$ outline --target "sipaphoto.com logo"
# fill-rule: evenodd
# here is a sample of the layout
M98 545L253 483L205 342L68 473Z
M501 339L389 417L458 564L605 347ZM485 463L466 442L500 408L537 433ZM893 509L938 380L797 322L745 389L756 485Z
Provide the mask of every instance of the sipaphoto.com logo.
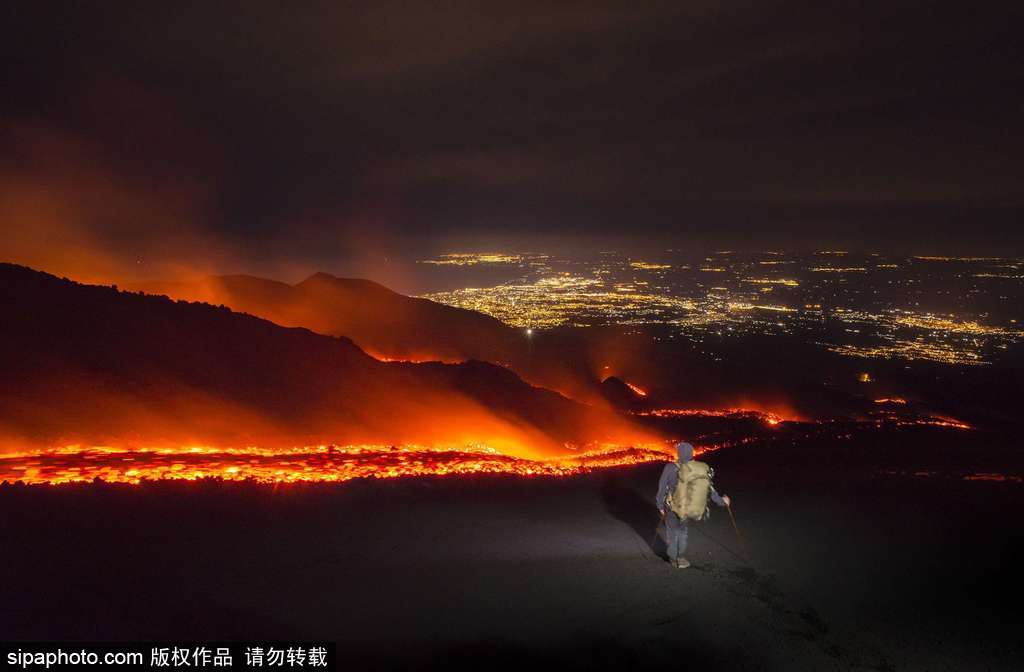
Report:
M15 651L7 651L7 664L25 669L38 668L48 669L52 667L75 666L122 665L142 665L144 656L138 652L105 652L101 654L93 651L88 651L84 649L68 651L59 648L55 650L43 651L31 651L19 649Z

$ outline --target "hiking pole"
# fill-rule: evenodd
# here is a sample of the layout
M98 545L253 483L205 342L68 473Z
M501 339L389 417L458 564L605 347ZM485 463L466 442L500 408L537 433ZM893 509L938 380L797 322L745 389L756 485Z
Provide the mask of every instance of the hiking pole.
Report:
M659 535L659 530L665 523L665 519L666 515L663 509L660 513L660 518L658 523L655 528L653 537L651 545L652 550L656 553L657 543ZM667 540L666 545L667 547Z
M752 562L741 534L736 523L733 513L731 509L731 504L727 504L726 506L731 522L739 543L741 550L743 554L749 562Z

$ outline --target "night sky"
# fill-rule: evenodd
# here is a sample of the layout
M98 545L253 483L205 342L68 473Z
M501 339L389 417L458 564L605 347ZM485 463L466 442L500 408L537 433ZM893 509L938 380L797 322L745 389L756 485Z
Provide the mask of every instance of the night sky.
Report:
M129 262L161 271L176 263L284 274L334 266L355 253L385 256L457 249L679 245L778 249L832 246L918 253L1024 251L1021 116L1024 107L1020 3L882 2L462 2L403 3L380 0L361 3L6 3L0 14L4 85L0 105L0 256L13 261L111 272Z

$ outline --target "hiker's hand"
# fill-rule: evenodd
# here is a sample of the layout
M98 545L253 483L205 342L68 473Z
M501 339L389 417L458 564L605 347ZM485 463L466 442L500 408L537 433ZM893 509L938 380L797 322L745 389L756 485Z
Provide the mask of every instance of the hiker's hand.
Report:
M659 509L659 514L660 512L661 517L665 517L665 510L663 509Z
M726 507L729 507L731 504L731 500L729 496L728 495L724 495L723 494L722 499Z

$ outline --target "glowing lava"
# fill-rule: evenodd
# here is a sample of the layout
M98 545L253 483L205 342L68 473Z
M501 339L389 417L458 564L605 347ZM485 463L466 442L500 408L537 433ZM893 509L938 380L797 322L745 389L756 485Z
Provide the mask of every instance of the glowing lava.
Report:
M566 476L596 469L671 459L664 444L628 446L602 444L588 446L566 457L548 460L530 460L503 455L489 446L477 445L446 447L415 445L389 446L385 445L311 446L280 450L251 447L242 448L188 447L170 449L72 446L0 455L0 481L34 484L58 484L98 480L109 482L137 484L145 480L195 480L209 478L237 481L249 480L262 483L313 482L342 482L359 478L391 478L408 476L492 473L504 473L525 476Z
M723 418L739 420L747 419L758 420L772 427L777 426L784 422L823 425L835 421L825 420L808 421L795 417L785 417L775 412L745 408L727 408L725 409L660 409L636 412L636 415L664 418L685 417ZM964 430L974 429L968 423L943 415L917 415L887 411L871 412L871 420L852 421L867 424L873 424L879 427L888 424L901 427L916 426L928 426ZM906 404L905 400L896 398L875 400L881 404L889 403L897 405Z
M632 391L636 394L640 396L647 396L647 392L635 385L624 381L624 384Z
M930 416L930 417L915 419L900 419L896 420L897 424L905 426L910 425L919 425L943 427L964 430L968 430L972 429L971 425L955 419L944 416Z
M786 421L793 421L794 419L784 417L772 412L751 409L737 408L729 408L727 409L659 409L648 411L638 412L637 415L667 418L696 416L697 417L717 417L737 419L754 419L759 420L769 425L774 426Z
M555 458L529 459L507 455L487 444L447 445L402 444L319 445L288 448L190 446L166 448L127 446L89 446L75 445L0 454L0 482L53 485L89 481L136 484L146 481L215 479L264 483L343 482L355 479L482 474L507 474L528 477L540 476L563 477L599 469L671 460L675 456L670 442L626 444L594 443L578 446L565 444L565 453ZM787 421L792 429L831 426L836 422L869 428L919 426L969 430L971 425L942 415L910 416L884 410L863 421L804 421L761 410L730 408L726 409L662 409L637 413L661 418L698 417L757 420L773 427ZM764 440L764 435L732 437L714 433L688 439L696 445L695 455Z

